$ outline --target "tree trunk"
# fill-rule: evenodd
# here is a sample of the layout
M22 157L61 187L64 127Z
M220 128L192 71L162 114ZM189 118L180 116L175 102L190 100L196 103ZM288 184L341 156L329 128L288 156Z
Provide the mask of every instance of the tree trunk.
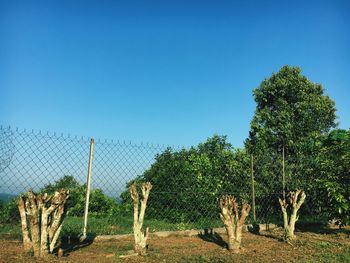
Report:
M236 229L235 234L235 241L233 245L233 250L239 250L241 248L242 234L243 229L243 225L240 225L236 224L235 231Z
M29 236L28 225L27 221L25 205L25 201L23 196L20 196L19 200L18 201L18 205L21 222L21 226L23 239L23 247L25 252L27 252L31 250L32 248L32 243Z
M284 241L288 242L292 240L296 239L296 237L294 233L294 230L292 229L288 226L284 228L283 239Z
M142 229L147 202L150 190L151 190L152 186L148 181L147 183L143 183L141 188L142 192L143 198L141 202L141 207L139 212L139 196L136 187L135 183L131 185L129 189L134 206L134 223L133 227L134 237L135 242L134 247L134 251L140 255L145 255L147 248L147 240L149 236L149 230L147 226L146 230L146 234L143 233Z
M289 203L284 199L279 199L279 201L281 208L283 216L284 228L283 240L287 242L288 242L297 238L296 237L294 233L295 231L295 224L298 219L298 214L297 216L298 211L303 203L304 203L306 196L307 195L303 192L305 191L297 190L297 191L289 193L290 199L289 198ZM288 214L287 209L290 204L291 208L291 214L289 218ZM299 195L301 197L298 199Z
M59 205L57 209L54 213L50 226L48 228L48 237L50 245L49 248L49 252L52 253L56 245L57 239L58 241L59 234L61 230L63 225L63 221L66 214L65 207L65 203L63 203Z
M225 195L220 200L220 206L221 210L220 217L224 224L228 237L228 250L229 250L235 253L239 252L241 248L242 234L243 226L244 222L250 211L250 205L243 201L241 212L239 215L238 209L238 205L235 198L229 195Z
M47 227L48 215L46 209L43 209L42 213L41 230L41 242L40 249L41 257L46 257L48 254L48 235L47 231L48 225Z
M235 237L234 228L233 224L226 224L224 223L228 239L227 246L228 244L228 250L235 250L233 249L237 246L235 246Z
M39 213L37 203L37 199L36 195L31 191L33 190L29 190L28 195L29 203L27 209L29 212L30 217L29 220L30 224L31 236L34 254L35 258L40 256L40 238L39 217Z
M146 240L147 242L148 236L148 227L146 230L146 235L144 236L142 232L142 229L138 229L134 230L135 243L134 248L135 252L140 255L146 255L147 245Z

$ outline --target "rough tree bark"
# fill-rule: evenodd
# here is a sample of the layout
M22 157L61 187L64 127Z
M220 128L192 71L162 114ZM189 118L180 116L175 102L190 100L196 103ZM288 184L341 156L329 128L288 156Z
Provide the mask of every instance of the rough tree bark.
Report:
M146 182L148 183L143 183L141 187L143 199L141 201L141 207L139 212L139 195L137 191L136 185L134 182L129 189L134 206L134 222L133 229L135 242L134 249L137 254L142 255L146 254L147 245L146 243L149 236L149 229L147 226L145 234L143 233L142 229L147 202L150 190L153 188L150 182Z
M250 205L244 201L242 203L242 207L239 215L239 210L238 205L235 198L229 195L226 195L221 198L219 202L221 210L220 217L224 224L228 237L228 249L236 254L240 251L241 247L242 233L244 222L250 211Z
M36 194L31 190L28 191L28 198L21 196L18 202L18 207L20 215L22 229L24 250L27 251L33 249L35 257L45 257L54 250L63 222L66 212L66 202L69 197L69 192L64 189L60 189L51 196L45 193L43 194ZM30 226L30 234L29 236L28 221Z
M289 204L288 204L286 200L284 198L283 200L279 198L279 201L283 215L284 229L283 240L287 242L296 238L295 233L294 235L295 228L295 224L298 219L298 214L297 216L298 211L303 203L304 203L306 196L305 192L301 190L297 190L289 193ZM291 210L290 208L291 213L289 218L287 209L288 207L290 203L291 207Z
M24 197L22 196L21 195L18 201L18 205L20 216L21 222L21 226L23 239L23 243L24 251L28 252L29 251L30 251L32 247L32 243L30 238L29 236L28 225L28 221L26 216L25 201Z

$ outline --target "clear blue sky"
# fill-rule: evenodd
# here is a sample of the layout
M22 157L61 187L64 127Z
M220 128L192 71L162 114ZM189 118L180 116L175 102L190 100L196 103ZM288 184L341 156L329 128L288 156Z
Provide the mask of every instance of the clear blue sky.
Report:
M215 133L228 135L229 141L235 146L241 146L249 131L249 124L255 108L252 91L261 81L286 64L300 66L304 74L314 82L322 83L328 93L336 102L341 128L350 128L350 6L349 1L125 1L4 1L0 5L0 124L103 138L124 139L136 142L151 142L186 146L199 143Z

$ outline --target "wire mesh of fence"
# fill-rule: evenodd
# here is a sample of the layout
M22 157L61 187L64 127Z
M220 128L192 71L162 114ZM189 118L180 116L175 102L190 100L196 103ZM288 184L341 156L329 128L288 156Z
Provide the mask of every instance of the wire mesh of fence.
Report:
M244 199L254 205L248 222L275 222L279 220L278 199L282 192L280 163L276 161L275 165L271 165L271 160L264 160L253 158L243 150L234 149L226 142L224 137L214 136L206 142L192 148L170 147L162 145L137 144L121 141L109 141L95 140L91 168L91 188L89 202L87 232L91 234L122 234L132 232L133 207L128 188L133 181L138 185L148 180L153 186L148 201L145 219L145 225L149 226L150 231L198 229L217 227L221 226L218 202L219 198L227 194L233 195L240 201ZM66 136L54 133L46 133L15 129L8 127L0 127L0 191L2 199L0 219L2 227L2 234L11 233L20 233L19 220L16 204L17 195L26 193L30 187L33 191L53 193L56 189L64 187L70 190L69 209L62 234L81 234L83 227L83 219L86 199L88 167L91 142L90 138Z

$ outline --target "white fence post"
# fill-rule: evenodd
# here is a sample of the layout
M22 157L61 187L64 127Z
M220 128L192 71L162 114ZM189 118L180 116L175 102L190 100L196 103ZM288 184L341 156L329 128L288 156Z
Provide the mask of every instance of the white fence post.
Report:
M85 204L84 217L84 222L83 235L83 239L85 239L87 235L87 227L88 215L89 201L91 184L92 166L93 157L94 153L94 141L93 137L90 141L89 161L88 164L88 173L87 177L86 194Z

